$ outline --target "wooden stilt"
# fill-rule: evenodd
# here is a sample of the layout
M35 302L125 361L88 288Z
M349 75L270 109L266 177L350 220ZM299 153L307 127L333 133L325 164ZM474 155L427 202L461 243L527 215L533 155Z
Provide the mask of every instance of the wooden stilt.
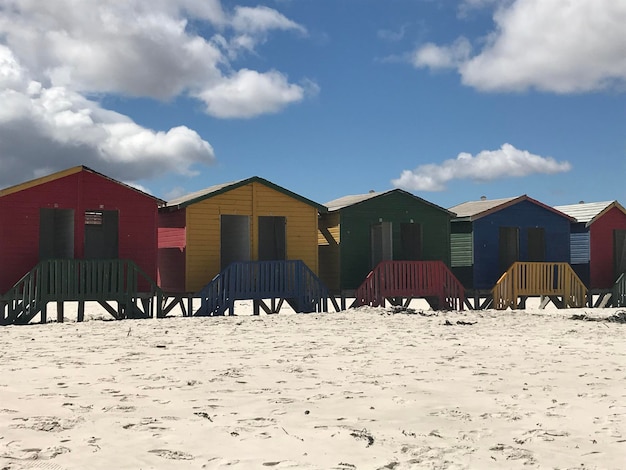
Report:
M84 321L85 303L82 299L78 303L78 308L77 321L80 322Z
M57 322L59 323L63 323L64 319L64 302L62 301L58 301L57 304Z

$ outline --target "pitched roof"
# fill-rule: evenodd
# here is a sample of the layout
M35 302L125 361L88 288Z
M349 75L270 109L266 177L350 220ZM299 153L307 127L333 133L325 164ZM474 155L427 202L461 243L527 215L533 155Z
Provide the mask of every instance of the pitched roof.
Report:
M457 218L479 218L477 216L485 212L492 211L495 209L501 209L511 204L506 204L519 198L516 197L509 198L495 199L490 200L484 199L476 201L468 201L450 208L448 209L457 214Z
M83 165L79 165L44 176L37 178L9 187L0 190L0 197L1 197L31 188L46 183L81 172L90 172L124 187L150 198L154 199L158 205L164 205L165 201L141 190L103 174Z
M586 203L582 202L577 204L555 206L556 209L574 218L579 222L584 223L588 226L613 207L617 207L621 211L626 214L626 209L616 201L604 201L600 202Z
M528 201L563 217L570 219L570 221L576 220L566 214L561 212L554 208L540 202L526 195L516 197L496 199L491 200L483 199L476 201L469 201L450 208L449 210L457 214L456 220L462 219L470 221L474 221L523 201Z
M349 195L330 201L324 204L330 212L340 210L347 207L362 203L371 199L383 196L394 192L408 195L416 200L435 208L448 213L453 217L455 214L446 209L403 190L397 188L379 192L370 192L365 194Z
M249 184L255 182L262 184L286 195L316 208L321 212L326 212L326 207L262 178L253 175L253 177L231 182L211 186L178 198L173 199L167 202L166 209L173 210L183 208L187 206Z

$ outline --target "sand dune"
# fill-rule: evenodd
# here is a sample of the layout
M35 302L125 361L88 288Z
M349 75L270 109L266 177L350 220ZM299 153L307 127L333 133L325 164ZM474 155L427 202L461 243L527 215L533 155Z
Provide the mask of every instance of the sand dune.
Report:
M616 310L433 312L392 314L390 309L363 308L328 314L181 318L53 324L1 327L0 404L0 469L285 469L499 469L503 468L620 469L626 461L626 387L625 324L571 320L572 314L611 315Z

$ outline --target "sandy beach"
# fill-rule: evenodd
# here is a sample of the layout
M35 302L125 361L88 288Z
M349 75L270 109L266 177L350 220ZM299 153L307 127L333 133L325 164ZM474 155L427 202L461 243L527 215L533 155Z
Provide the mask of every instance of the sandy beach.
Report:
M624 469L626 458L626 362L624 351L626 324L571 319L574 314L601 318L620 312L614 309L442 312L393 313L392 309L361 308L338 313L260 316L241 315L219 318L170 318L155 320L101 321L92 311L91 322L0 327L0 470L34 469L317 469L499 469L503 468Z

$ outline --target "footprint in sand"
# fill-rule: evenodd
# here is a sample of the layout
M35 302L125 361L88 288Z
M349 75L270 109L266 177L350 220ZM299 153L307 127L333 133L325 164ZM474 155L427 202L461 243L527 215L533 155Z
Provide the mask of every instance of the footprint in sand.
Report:
M184 452L178 451L173 451L165 449L155 449L147 452L153 453L163 458L171 460L193 460L196 458L190 454Z
M37 431L52 432L58 432L71 429L84 419L80 418L66 419L52 416L37 416L30 418L14 418L14 420L21 420L22 423L10 425L14 428L29 428Z

